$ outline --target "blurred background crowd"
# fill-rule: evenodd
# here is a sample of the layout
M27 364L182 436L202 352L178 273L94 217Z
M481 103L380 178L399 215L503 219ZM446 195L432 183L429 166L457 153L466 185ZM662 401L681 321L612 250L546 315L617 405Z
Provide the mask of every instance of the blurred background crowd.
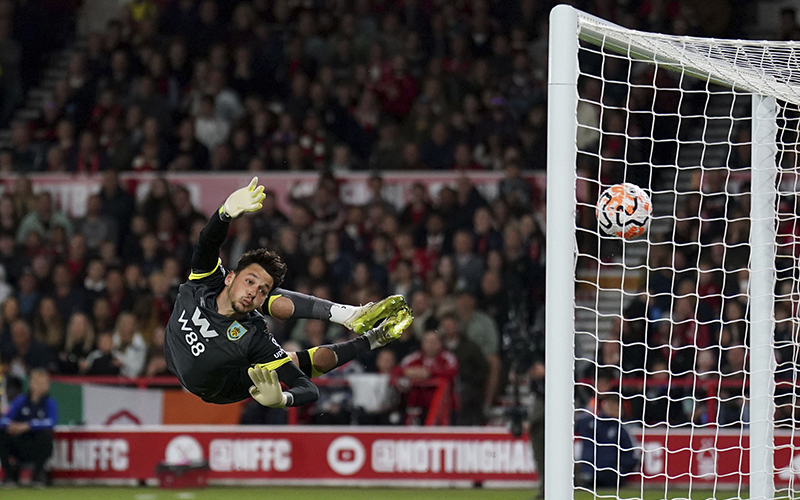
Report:
M547 15L555 2L531 0L292 1L131 0L104 29L75 40L75 2L0 0L0 58L3 92L0 121L12 127L10 147L0 150L0 173L5 175L0 207L0 351L6 372L20 377L39 366L60 374L154 376L167 374L162 352L163 332L179 284L187 277L190 249L207 217L192 206L187 188L156 177L141 201L118 179L118 172L253 171L318 171L320 180L313 196L291 199L291 211L282 211L273 194L259 213L235 222L222 259L231 266L243 252L260 245L279 251L290 267L285 287L346 303L365 303L397 292L406 296L417 320L403 339L340 372L377 372L412 381L443 377L455 382L452 402L456 423L484 424L512 373L541 356L542 342L526 340L530 352L520 360L517 329L540 337L544 287L544 200L523 175L546 166ZM631 28L667 33L725 37L741 36L748 9L734 0L692 2L675 0L576 0L576 7ZM66 214L50 193L36 191L25 174L62 172L102 176L102 189L88 198L86 216ZM659 325L651 313L631 312L617 329L634 348L614 357L614 348L600 351L604 363L635 370L662 371L638 352L649 325ZM451 170L453 183L434 193L421 184L408 186L408 201L398 207L383 199L381 171ZM9 121L28 87L38 84L53 52L64 47L73 47L65 75L57 78L34 119ZM349 333L317 321L273 323L274 333L283 346L304 348L341 339ZM371 422L419 422L432 393L405 389L406 414L392 417L396 400L359 417ZM653 280L667 287L697 279L710 296L721 275L702 269L723 267L712 248L686 258L687 268L701 262L699 275ZM348 171L370 171L370 201L350 207L341 201L336 175ZM462 173L481 170L502 172L494 198L486 199ZM665 301L664 316L723 307L721 302ZM319 421L334 422L349 403L336 394L319 402ZM744 333L732 327L707 334L710 342L744 346ZM686 224L675 233L693 244L724 237ZM623 148L587 137L586 149L605 147L604 155L635 162ZM588 74L625 73L625 66L601 67L590 57L581 62ZM674 105L667 81L652 84L665 110ZM41 11L59 20L47 37L36 32ZM792 11L777 36L791 40L800 32ZM600 99L595 79L581 81L583 99ZM726 302L725 315L745 318L742 303ZM670 148L652 153L658 163L669 164ZM675 253L656 244L653 259ZM709 363L731 362L732 350ZM649 172L634 181L649 187ZM673 124L668 121L654 128L669 132ZM601 167L582 162L584 173ZM604 180L616 182L613 167ZM682 246L678 254L701 250ZM612 128L618 115L606 116ZM642 95L646 106L656 98Z

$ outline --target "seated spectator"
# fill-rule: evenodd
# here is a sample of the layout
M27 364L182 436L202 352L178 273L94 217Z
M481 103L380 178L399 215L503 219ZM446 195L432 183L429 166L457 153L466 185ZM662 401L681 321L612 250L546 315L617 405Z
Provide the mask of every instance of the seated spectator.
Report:
M24 217L21 222L17 234L17 243L24 243L29 233L34 232L46 239L52 238L54 227L62 227L69 236L72 232L72 224L65 214L60 212L54 211L52 195L49 191L43 191L36 196L36 209Z
M143 372L147 354L147 346L141 333L138 328L137 319L133 313L125 311L119 314L113 338L114 347L117 359L121 362L120 370L120 374L124 376L133 378L141 375Z
M576 421L575 430L581 448L576 479L576 484L586 488L621 488L627 481L627 476L637 468L637 462L631 437L621 422L621 406L618 394L605 394L599 396L599 411L597 415L587 414Z
M17 122L12 126L13 158L15 168L18 172L29 173L39 171L44 163L44 152L41 146L32 141L30 126L27 122Z
M75 312L69 319L66 332L66 337L63 350L59 353L58 360L58 372L64 374L78 374L87 357L93 350L95 337L93 327L87 315L81 312Z
M633 402L638 406L643 398L644 408L640 410L634 410L635 415L644 415L644 422L648 425L668 424L670 426L678 426L686 423L688 419L680 404L670 403L681 399L683 389L676 387L670 387L671 376L666 361L658 355L656 360L652 362L648 379L642 398L638 398Z
M163 352L164 346L164 328L160 326L153 331L151 344L148 349L147 354L146 366L144 375L149 377L170 375Z
M403 295L409 303L414 293L423 288L422 282L412 271L411 263L406 260L399 260L396 264L389 276L389 285L388 294L393 295Z
M87 129L81 132L77 149L73 152L72 156L68 159L69 171L77 173L95 173L103 171L107 168L108 160L105 151L98 147L98 141L95 135L92 131Z
M195 137L199 143L206 147L208 151L213 151L218 145L227 141L230 130L230 123L222 118L216 115L214 109L214 99L210 96L204 96L201 99L199 108L194 123Z
M54 368L55 359L52 351L45 345L33 338L32 330L30 325L25 319L15 319L11 325L11 347L5 358L10 359L10 372L20 376L26 376L33 368L44 368L50 370Z
M102 212L102 201L98 194L93 194L87 200L86 215L76 222L76 230L84 236L88 248L94 250L98 248L101 241L106 240L117 242L119 237L117 224L115 220Z
M26 464L33 464L32 483L38 486L45 486L48 482L45 466L53 451L53 429L58 419L58 410L55 400L49 396L50 379L46 369L36 369L31 371L29 383L31 388L27 394L19 395L14 399L8 412L0 418L0 461L5 475L3 485L12 486L18 482L20 467Z
M14 289L7 281L7 274L5 266L0 262L0 304L4 303L14 293Z
M450 401L447 407L448 411L454 407L453 386L459 369L456 356L445 350L439 335L434 331L429 331L422 337L420 350L405 357L398 368L399 374L407 380L402 386L406 391L406 424L422 424L425 420L436 390L434 386L419 383L440 380L445 381L451 385L449 392Z
M99 334L97 337L96 349L89 354L81 365L81 373L88 375L120 375L122 363L117 357L114 348L113 333L105 331Z
M33 333L35 338L40 342L56 352L62 349L64 342L64 323L58 310L54 298L45 296L40 300L33 318Z
M749 389L747 382L746 375L749 371L748 348L743 345L736 345L724 349L725 362L722 366L722 383L719 391L720 403L718 421L719 425L726 426L742 426L749 424L749 403L748 399Z

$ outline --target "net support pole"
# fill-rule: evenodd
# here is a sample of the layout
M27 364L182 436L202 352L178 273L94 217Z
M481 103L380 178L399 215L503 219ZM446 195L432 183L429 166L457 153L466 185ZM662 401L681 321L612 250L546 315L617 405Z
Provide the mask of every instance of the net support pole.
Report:
M775 98L752 95L752 113L751 188L750 277L749 293L751 325L750 332L750 486L750 499L765 500L774 498L774 442L773 437L774 421L774 357L772 348L775 278L775 232L777 187L775 183L777 175L776 159L777 149L777 107Z
M578 56L578 24L577 13L572 7L561 5L551 10L549 43L548 126L547 190L548 196L547 211L546 276L548 292L545 307L546 346L545 409L545 500L565 500L573 498L573 489L574 335L574 285L573 276L575 261L574 227L575 223L576 131Z

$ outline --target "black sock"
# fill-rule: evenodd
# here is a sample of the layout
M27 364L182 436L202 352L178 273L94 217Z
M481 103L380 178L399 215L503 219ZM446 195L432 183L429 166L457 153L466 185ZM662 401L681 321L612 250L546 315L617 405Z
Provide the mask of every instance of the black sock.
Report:
M279 288L275 290L274 295L284 296L290 299L294 305L294 311L291 318L303 318L316 319L326 321L330 319L330 311L334 303L327 300L296 292Z
M337 362L335 367L339 367L365 353L369 352L371 349L369 341L365 336L360 336L347 341L330 345L319 346L329 349L335 353L337 357Z

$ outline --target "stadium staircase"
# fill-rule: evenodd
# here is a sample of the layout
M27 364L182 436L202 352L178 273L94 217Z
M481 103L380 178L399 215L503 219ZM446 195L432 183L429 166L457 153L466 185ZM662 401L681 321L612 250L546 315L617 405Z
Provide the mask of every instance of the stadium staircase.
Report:
M86 41L80 40L50 54L49 59L38 86L27 90L24 102L15 112L7 128L0 130L0 148L12 148L12 133L11 126L16 122L30 122L37 119L41 116L41 110L44 102L51 97L57 82L67 75L70 58L75 53L82 49Z

